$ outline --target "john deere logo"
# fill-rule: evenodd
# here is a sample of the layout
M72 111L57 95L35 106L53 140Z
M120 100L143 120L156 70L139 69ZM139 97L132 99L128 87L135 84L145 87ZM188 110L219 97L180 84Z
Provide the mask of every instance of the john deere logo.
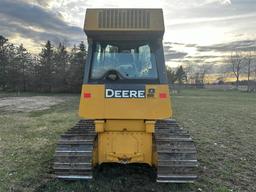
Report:
M108 88L106 89L105 90L105 97L108 98L145 98L145 90L140 90L142 89L136 90L126 90L112 89Z
M150 98L156 97L155 96L155 89L153 88L149 88L151 89L148 89L147 97Z

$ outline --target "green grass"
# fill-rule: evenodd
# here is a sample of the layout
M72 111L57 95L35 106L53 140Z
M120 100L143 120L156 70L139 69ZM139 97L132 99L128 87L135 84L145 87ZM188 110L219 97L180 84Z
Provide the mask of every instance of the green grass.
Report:
M198 181L195 185L199 188L205 189L202 191L226 191L230 190L237 191L256 191L255 179L256 177L256 164L255 160L256 156L256 144L255 140L256 136L256 94L243 93L234 91L216 91L202 90L198 91L190 90L184 90L180 96L173 96L175 117L183 126L189 130L195 141L198 153L200 177Z
M0 110L0 160L1 164L0 171L0 191L32 191L43 183L49 179L49 174L51 170L52 157L54 152L55 143L61 133L73 125L78 119L76 115L76 111L79 99L79 96L69 96L65 104L61 104L48 110L27 113L1 112ZM25 96L33 96L32 94L28 95L26 92Z
M174 112L174 116L178 121L182 125L189 130L195 141L198 152L198 158L200 163L199 170L199 180L193 184L187 185L157 184L153 182L154 170L146 166L140 166L136 165L128 166L113 165L109 166L105 166L96 169L95 174L96 179L89 182L65 182L53 179L52 174L52 163L55 144L60 134L76 123L78 119L77 114L79 99L79 95L69 95L65 102L44 111L24 113L7 112L0 111L0 191L33 191L50 192L59 191L64 192L75 191L97 191L101 192L108 191L118 192L153 191L212 191L216 192L241 191L256 191L256 184L255 184L256 172L256 95L252 94L230 91L188 90L182 90L180 94L172 97ZM0 98L10 94L1 93ZM26 93L25 96L31 96L39 94L30 94ZM65 95L54 95L62 98Z

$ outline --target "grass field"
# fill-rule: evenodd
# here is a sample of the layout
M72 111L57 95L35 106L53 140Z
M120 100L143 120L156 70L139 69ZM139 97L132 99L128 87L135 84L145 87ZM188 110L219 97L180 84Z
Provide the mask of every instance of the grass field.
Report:
M216 192L241 191L256 191L256 95L232 91L187 90L183 90L179 95L175 95L172 97L175 116L179 123L189 130L195 141L198 150L199 168L199 180L194 184L179 185L169 184L158 184L154 183L154 170L148 167L135 165L131 166L111 165L95 169L95 180L88 182L65 182L56 180L52 178L52 163L55 144L60 134L72 126L78 121L77 112L79 100L79 95L51 95L65 101L45 110L25 112L8 110L0 108L0 192L17 191L31 191L52 192L56 191L67 192L88 191L111 192L141 192L157 191L161 192L174 191L212 191ZM0 98L7 97L10 95L1 93ZM35 94L22 94L20 96L32 96Z

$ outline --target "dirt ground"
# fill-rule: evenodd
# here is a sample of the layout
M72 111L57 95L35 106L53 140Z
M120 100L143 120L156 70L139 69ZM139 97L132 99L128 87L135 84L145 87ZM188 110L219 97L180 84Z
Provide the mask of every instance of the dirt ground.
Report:
M65 100L58 97L50 96L32 96L30 97L6 97L0 98L0 110L3 111L7 111L26 112L30 112L35 111L46 110L53 106L63 102Z

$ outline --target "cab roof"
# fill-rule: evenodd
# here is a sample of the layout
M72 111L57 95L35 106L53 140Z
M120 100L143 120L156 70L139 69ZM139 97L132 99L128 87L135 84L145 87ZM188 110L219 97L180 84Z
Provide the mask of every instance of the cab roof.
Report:
M164 26L163 13L162 9L87 9L86 14L84 26L84 30L86 34L89 38L98 39L117 39L139 39L162 38L164 33Z

